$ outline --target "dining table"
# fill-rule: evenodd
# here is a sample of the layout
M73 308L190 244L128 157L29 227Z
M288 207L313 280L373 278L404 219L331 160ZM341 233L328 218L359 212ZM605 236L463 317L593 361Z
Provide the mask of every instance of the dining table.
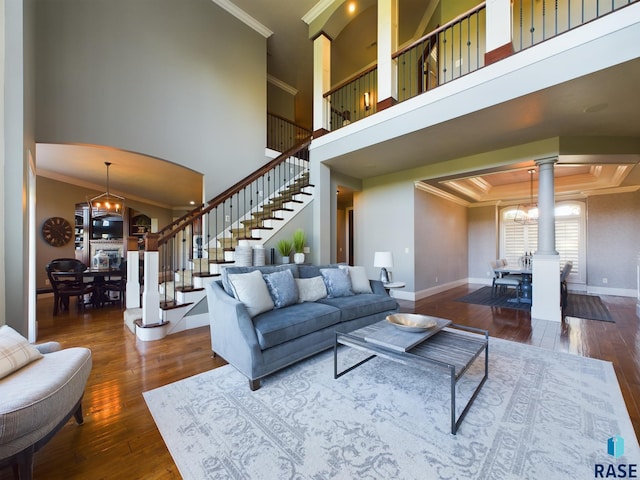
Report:
M82 272L83 280L88 283L92 283L95 287L91 304L97 306L102 306L105 302L105 295L106 293L102 286L106 280L118 279L122 277L122 272L120 268L112 267L106 269L88 268ZM60 272L54 272L53 275L62 281L66 278L76 277L78 274L75 272L70 272L62 271Z
M518 275L522 277L521 292L519 302L532 304L532 269L529 267L502 266L493 270L500 275ZM513 299L514 303L519 299Z

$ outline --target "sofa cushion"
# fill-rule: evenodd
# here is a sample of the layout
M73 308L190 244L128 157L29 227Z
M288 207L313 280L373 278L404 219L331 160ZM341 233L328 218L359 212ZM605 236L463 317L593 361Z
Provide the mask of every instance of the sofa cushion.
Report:
M331 268L324 268L319 270L323 278L328 293L328 297L334 298L335 297L341 297L354 295L351 289L351 282L349 278L347 270L338 268L337 269Z
M351 283L351 288L352 292L356 294L361 293L373 293L371 287L365 268L362 266L342 266L339 268L343 268L348 271Z
M314 302L327 296L327 290L322 276L315 276L317 277L295 279L298 288L299 296L299 302Z
M329 305L311 302L306 302L292 305L282 309L274 310L259 315L252 320L257 334L259 345L263 350L286 342L333 325L340 323L341 316L340 311Z
M291 270L284 270L262 275L267 285L271 297L276 308L282 308L297 303L299 295L297 286Z
M30 344L26 338L7 325L0 326L0 379L5 377L16 371L35 360L42 357L40 351Z
M260 271L256 270L251 272L235 274L229 274L228 278L235 298L244 304L250 317L253 317L259 314L274 308L274 304L268 290L267 285Z
M231 274L237 274L248 273L256 270L263 274L269 274L278 271L291 270L294 278L298 278L298 265L294 264L288 264L284 265L250 266L230 266L222 269L222 286L229 296L235 296L228 277Z
M320 270L324 268L338 268L338 264L332 264L328 265L321 266L315 265L298 265L299 278L310 278L314 277L321 276Z
M359 294L355 295L336 298L325 298L317 302L333 306L341 310L341 322L349 321L353 319L387 311L393 310L397 308L397 302L392 298L387 295L377 294Z

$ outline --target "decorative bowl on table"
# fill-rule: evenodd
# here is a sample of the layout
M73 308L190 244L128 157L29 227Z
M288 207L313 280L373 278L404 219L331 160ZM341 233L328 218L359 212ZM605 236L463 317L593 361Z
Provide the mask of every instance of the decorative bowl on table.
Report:
M386 316L386 320L399 329L411 332L423 332L437 325L436 320L432 317L416 314L399 313Z

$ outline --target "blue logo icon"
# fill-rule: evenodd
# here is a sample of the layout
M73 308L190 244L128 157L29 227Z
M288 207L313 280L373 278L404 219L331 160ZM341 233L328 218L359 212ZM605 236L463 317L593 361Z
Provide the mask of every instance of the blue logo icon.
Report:
M607 444L607 453L615 458L618 458L624 455L624 440L620 435L616 435L608 439Z

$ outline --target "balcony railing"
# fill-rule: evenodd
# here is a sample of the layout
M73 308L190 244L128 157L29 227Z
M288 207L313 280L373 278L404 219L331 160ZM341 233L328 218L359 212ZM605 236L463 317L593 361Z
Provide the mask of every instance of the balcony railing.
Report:
M486 12L485 3L479 5L426 35L410 45L392 55L397 62L398 74L398 101L404 101L476 70L484 65Z
M288 120L276 114L267 113L267 148L280 152L284 152L290 149L311 135L311 131Z
M630 4L634 3L639 0L559 0L514 0L512 5L513 17L513 45L516 52L556 36Z
M353 77L343 82L323 95L329 100L330 110L330 130L335 130L368 116L376 112L377 92L377 66L375 65L359 73Z
M398 88L397 99L400 103L484 67L486 44L487 21L485 1L392 55L397 67ZM512 0L512 44L516 52L575 28L640 0ZM329 129L335 130L376 112L378 74L376 64L323 94L329 101ZM365 107L365 98L369 98L369 107Z

